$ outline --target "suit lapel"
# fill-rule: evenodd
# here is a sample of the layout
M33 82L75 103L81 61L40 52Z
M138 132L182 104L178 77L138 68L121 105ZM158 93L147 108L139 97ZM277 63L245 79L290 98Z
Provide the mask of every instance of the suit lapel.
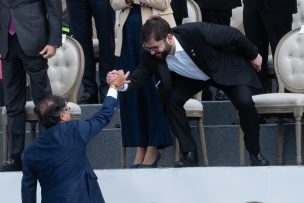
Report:
M182 47L191 59L195 62L196 62L197 57L197 53L198 53L196 49L197 48L195 48L189 43L185 43L185 42L181 36L180 33L175 33L174 31L174 36L178 41Z

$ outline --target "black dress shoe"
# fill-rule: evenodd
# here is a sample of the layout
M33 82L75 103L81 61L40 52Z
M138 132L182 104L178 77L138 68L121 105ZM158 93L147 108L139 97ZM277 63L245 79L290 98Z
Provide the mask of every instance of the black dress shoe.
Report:
M251 166L269 166L270 164L261 154L261 153L256 154L256 155L252 153L249 153L250 158L251 162Z
M174 167L178 168L181 167L194 167L199 165L198 156L196 151L192 151L194 152L189 152L183 153L179 161L177 161L174 163Z
M97 94L96 96L89 94L91 93L85 92L83 94L78 101L78 104L97 104L99 103Z
M229 100L229 99L226 95L222 90L217 89L215 97L215 100L220 101L225 100Z
M0 168L0 172L11 171L22 171L22 164L21 159L19 160L10 159L8 160L3 162L3 164Z

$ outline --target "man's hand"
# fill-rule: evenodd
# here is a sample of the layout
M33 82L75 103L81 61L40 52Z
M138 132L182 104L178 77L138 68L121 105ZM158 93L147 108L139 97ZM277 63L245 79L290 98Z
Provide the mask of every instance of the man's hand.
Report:
M123 85L131 82L128 80L127 79L130 73L129 70L125 75L124 72L121 70L114 70L110 72L107 75L107 83L110 85L115 85L118 89L122 89Z
M48 59L52 57L56 54L56 49L58 49L54 46L50 45L46 45L40 53L43 57L43 58Z
M113 70L109 72L108 71L106 79L108 84L109 84L109 85L113 83L117 76L117 72L119 72L117 70Z
M250 61L252 65L256 70L257 72L261 71L262 59L261 55L259 53L256 58Z

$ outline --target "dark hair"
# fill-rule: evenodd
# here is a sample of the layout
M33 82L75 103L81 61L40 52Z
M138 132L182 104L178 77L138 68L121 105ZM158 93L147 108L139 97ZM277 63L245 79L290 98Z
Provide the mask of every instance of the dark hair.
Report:
M61 121L60 114L60 112L62 112L66 106L66 103L64 99L58 96L54 95L50 95L48 96L39 102L38 107L38 112L37 112L39 119L41 123L44 127L49 128L55 125Z
M158 41L162 40L167 37L168 34L172 34L172 30L170 26L167 21L158 16L152 16L152 17L148 19L145 23L142 28L141 34L141 38L143 42L147 42L152 39Z

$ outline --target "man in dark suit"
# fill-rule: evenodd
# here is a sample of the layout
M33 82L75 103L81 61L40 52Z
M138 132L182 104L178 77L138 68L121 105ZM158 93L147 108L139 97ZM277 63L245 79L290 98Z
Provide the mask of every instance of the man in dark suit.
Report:
M269 43L271 48L272 54L274 57L275 50L278 43L281 38L288 32L292 29L292 14L297 12L297 0L243 0L244 6L243 15L244 23L244 27L246 35L258 48L259 52L263 58L262 69L259 75L261 81L263 86L261 93L267 92L267 82L270 77L267 71L267 66L269 51Z
M47 59L55 55L56 47L61 46L61 4L60 0L0 0L0 51L3 61L3 84L5 104L8 117L8 132L12 142L12 146L10 159L4 163L0 171L21 170L21 155L24 149L25 129L25 113L26 91L26 74L28 74L30 79L30 83L33 100L36 106L39 101L51 93L50 83L47 74Z
M37 138L25 151L23 161L22 194L22 203L31 203L36 202L36 192L37 180L39 180L41 187L42 202L47 203L102 203L104 200L97 182L97 178L86 156L86 147L89 141L101 131L110 121L113 115L115 107L117 106L117 87L113 83L108 91L107 95L101 109L90 118L84 121L71 120L69 108L66 106L66 102L60 97L51 95L41 101L38 107L39 112L38 114L42 123L46 128L44 135Z
M187 4L187 0L173 0L171 1L171 5L173 12L174 18L176 22L176 25L181 25L183 20L183 18L187 18L188 16Z
M241 1L242 0L194 0L197 2L201 9L202 16L202 20L203 22L212 23L231 26L230 25L230 19L232 15L232 9L237 7L242 6Z
M241 128L244 132L245 145L250 155L251 165L256 166L260 166L269 165L268 161L264 159L260 152L259 137L259 126L256 108L252 99L252 89L261 87L256 71L260 71L262 59L258 52L257 48L241 33L236 29L226 26L203 23L190 23L171 29L167 22L158 17L153 17L147 21L143 26L141 35L145 52L143 53L141 65L130 75L129 80L130 84L124 86L124 90L130 87L136 87L142 85L149 76L153 74L158 81L156 86L159 90L159 94L164 103L164 105L173 133L178 138L182 155L179 161L175 163L175 167L198 166L197 148L193 138L191 135L190 128L183 105L190 97L204 88L204 86L210 84L224 91L238 111L239 115ZM117 77L123 77L112 70L108 75L108 84Z

